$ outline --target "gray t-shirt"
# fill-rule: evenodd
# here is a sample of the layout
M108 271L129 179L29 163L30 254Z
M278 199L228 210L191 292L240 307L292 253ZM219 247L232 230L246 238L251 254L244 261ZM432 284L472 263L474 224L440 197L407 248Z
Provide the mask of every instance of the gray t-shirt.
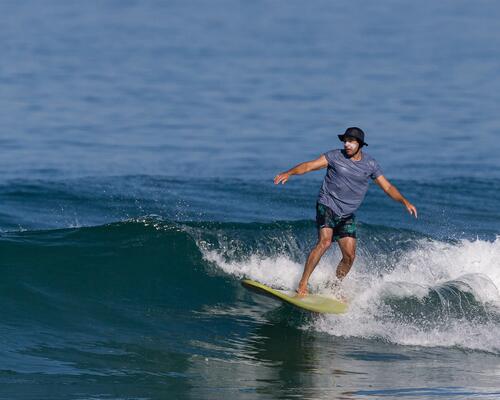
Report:
M358 161L354 161L347 157L343 150L337 149L323 153L328 162L327 171L318 198L318 202L332 209L335 214L341 217L354 213L360 205L364 198L369 186L369 179L375 179L383 174L379 165L375 159L364 152L362 154L362 159Z

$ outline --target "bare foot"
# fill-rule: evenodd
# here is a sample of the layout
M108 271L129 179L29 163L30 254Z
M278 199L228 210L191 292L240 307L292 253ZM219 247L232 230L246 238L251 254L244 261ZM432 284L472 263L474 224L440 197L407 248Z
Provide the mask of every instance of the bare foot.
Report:
M307 284L303 284L299 283L299 287L296 289L297 295L297 297L303 297L308 295L308 293Z

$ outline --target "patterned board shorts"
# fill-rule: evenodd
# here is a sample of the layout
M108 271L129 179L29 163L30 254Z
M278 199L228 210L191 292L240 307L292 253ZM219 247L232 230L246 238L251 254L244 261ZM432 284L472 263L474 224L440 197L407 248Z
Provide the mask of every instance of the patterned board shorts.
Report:
M318 230L327 227L333 229L333 240L337 242L340 238L349 237L356 238L356 218L354 214L343 217L338 216L328 207L320 203L316 203L316 221Z

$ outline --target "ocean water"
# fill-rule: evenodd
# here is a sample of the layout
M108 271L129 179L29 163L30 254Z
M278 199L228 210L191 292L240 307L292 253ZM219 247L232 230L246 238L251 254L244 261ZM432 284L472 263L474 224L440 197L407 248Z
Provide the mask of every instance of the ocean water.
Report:
M500 391L500 122L497 110L500 99L500 5L490 1L352 2L246 1L39 1L0 2L0 272L0 399L375 399L384 398L499 399ZM347 314L321 317L294 309L244 290L239 281L245 276L279 288L295 289L309 251L315 242L314 206L324 171L294 177L284 186L273 185L274 175L340 145L336 135L354 124L366 130L367 151L379 161L386 177L419 209L416 221L372 184L359 213L358 257L342 288L351 301ZM333 276L340 252L335 247L322 259L310 282L312 290L321 290Z

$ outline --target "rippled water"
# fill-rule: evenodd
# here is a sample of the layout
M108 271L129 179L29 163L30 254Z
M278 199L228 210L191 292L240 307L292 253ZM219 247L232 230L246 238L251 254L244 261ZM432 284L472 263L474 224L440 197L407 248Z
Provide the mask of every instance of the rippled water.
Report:
M499 92L500 7L490 1L447 1L435 2L241 2L111 1L97 2L1 2L0 115L0 252L2 321L0 325L0 399L24 399L295 398L499 398L500 232ZM341 316L313 316L245 291L238 281L246 276L280 288L295 288L308 252L315 241L314 205L324 172L293 178L284 187L271 184L275 174L340 145L336 135L355 124L367 132L368 152L380 162L385 174L420 210L416 221L373 185L360 211L358 260L344 285L350 299L350 312ZM332 275L340 253L334 248L321 262L311 280L312 290L321 290Z

